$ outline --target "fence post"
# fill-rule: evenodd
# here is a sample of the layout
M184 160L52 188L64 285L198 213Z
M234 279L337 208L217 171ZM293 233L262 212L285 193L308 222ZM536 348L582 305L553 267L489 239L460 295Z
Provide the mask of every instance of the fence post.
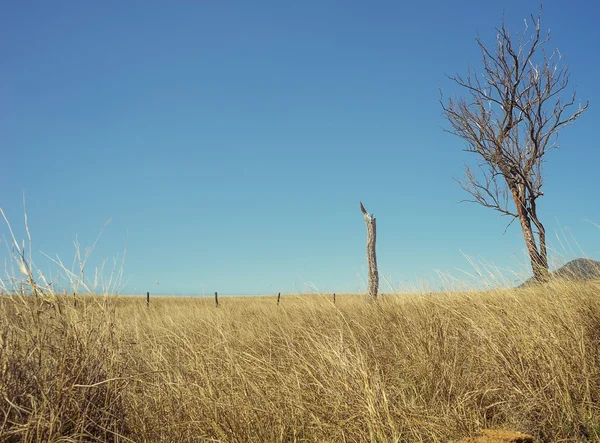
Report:
M336 301L336 293L333 293L333 302L335 305Z
M278 307L280 303L281 293L278 293L277 302Z
M367 301L373 301L377 300L379 280L378 268L376 258L376 220L373 214L368 214L361 201L360 208L364 216L367 230L367 240L366 251L368 266L368 276Z
M219 307L218 294L217 292L214 293L215 299L216 308L217 307Z
M146 297L147 307L149 307L150 303L150 294L151 293L147 292Z

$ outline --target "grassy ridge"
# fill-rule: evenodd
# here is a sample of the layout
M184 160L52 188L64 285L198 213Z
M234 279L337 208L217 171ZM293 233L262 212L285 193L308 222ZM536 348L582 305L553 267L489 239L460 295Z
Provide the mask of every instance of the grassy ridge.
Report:
M544 441L599 439L600 411L600 285L563 283L543 288L475 293L388 296L380 303L364 303L361 296L338 296L336 306L327 296L286 296L277 308L275 298L223 298L218 310L211 299L153 298L149 310L142 298L83 298L57 297L47 302L30 298L0 297L0 441L221 441L225 442L308 441L446 441L475 433L478 429L503 427L527 432Z

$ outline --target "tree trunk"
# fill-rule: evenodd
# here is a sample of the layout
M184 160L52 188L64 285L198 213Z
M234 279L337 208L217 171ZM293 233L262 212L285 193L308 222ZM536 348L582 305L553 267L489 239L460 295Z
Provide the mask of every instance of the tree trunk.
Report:
M537 212L535 202L532 202L530 212L531 219L535 225L538 231L539 247L539 265L542 275L542 281L548 281L549 277L549 273L547 255L546 238L545 229L543 225L539 220L537 216Z
M509 185L517 210L518 215L529 256L534 278L537 282L544 282L548 280L548 268L545 247L545 233L543 227L539 229L540 233L540 251L536 243L531 223L531 218L525 209L525 205L515 185ZM540 222L538 221L536 225Z
M367 294L368 298L376 301L378 293L379 280L376 256L376 220L373 215L368 213L361 202L360 205L361 210L364 216L367 230L367 244L366 248L367 252L368 272L368 283Z

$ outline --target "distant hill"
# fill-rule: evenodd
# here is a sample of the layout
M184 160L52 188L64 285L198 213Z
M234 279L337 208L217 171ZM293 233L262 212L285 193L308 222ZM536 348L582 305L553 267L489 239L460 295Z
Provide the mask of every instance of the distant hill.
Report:
M558 269L550 273L550 279L571 280L577 281L594 280L600 280L600 262L590 259L578 258L569 262ZM526 287L535 283L534 279L530 278L518 287Z

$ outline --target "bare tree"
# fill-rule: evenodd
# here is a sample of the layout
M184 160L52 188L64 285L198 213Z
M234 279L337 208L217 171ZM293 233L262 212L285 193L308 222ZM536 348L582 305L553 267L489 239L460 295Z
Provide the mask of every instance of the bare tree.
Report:
M367 297L372 300L376 300L378 293L379 279L376 255L376 220L373 214L368 213L360 201L360 208L365 220L367 231L367 240L366 251L368 266L368 280Z
M503 21L497 35L495 47L486 47L478 36L476 40L482 53L483 72L479 73L470 68L466 77L448 76L466 95L448 99L445 104L443 95L440 100L444 114L453 128L447 131L467 141L466 151L477 155L478 162L476 171L466 166L466 179L459 184L473 197L468 200L493 209L520 222L535 279L540 282L548 280L548 267L545 229L538 217L536 200L543 195L542 188L543 183L542 166L548 151L558 147L557 140L559 130L575 121L588 107L588 102L573 109L576 99L575 91L566 93L570 75L567 68L560 65L561 55L557 48L548 53L545 49L550 37L549 30L545 37L541 34L541 8L537 18L532 15L530 24L526 19L524 33L511 36Z

